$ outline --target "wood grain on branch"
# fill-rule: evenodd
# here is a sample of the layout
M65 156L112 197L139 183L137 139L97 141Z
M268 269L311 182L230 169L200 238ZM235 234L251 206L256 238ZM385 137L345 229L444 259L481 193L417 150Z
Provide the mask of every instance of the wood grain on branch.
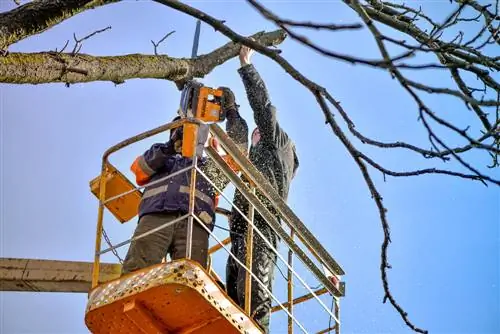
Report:
M230 42L210 53L192 59L188 58L174 58L163 55L151 55L133 54L118 56L93 56L85 54L60 53L56 52L26 53L10 53L4 57L0 57L0 82L15 84L37 84L58 82L71 83L79 83L97 81L109 81L117 83L121 83L128 79L143 78L164 79L174 81L189 79L194 77L201 78L208 74L215 68L239 54L239 44ZM281 29L270 32L260 32L250 36L260 43L267 46L277 45L284 41L286 35Z
M117 2L120 0L40 0L38 1L32 1L7 12L0 13L0 50L5 50L8 46L34 34L40 33L53 26L58 24L64 20L73 16L83 11L111 3Z

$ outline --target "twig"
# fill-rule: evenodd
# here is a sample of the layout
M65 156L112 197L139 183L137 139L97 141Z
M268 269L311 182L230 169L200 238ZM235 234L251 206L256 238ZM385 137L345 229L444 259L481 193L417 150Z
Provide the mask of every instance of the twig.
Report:
M458 19L461 13L465 6L463 2L457 9L448 16L442 24L435 25L434 28L429 37L431 40L435 38L440 32L449 27L450 27L458 22Z
M480 173L477 169L473 167L462 159L445 144L439 137L434 134L426 120L424 115L421 109L421 118L425 126L428 130L431 137L432 138L436 140L439 144L449 151L450 151L452 156L468 169L477 175L479 180L485 185L487 186L486 182L483 181L486 180L495 184L500 185L500 181L492 179L489 177Z
M172 31L168 33L161 39L156 43L152 40L151 41L152 45L153 43L154 50L154 54L157 55L158 55L157 51L157 47L167 38L174 33L175 33L175 30Z
M325 29L324 30L338 31L343 30L356 30L362 28L362 25L358 23L352 24L327 24L310 22L300 21L296 21L285 19L280 18L277 23L284 25L301 28L307 28L319 30Z
M439 124L455 132L468 140L473 144L484 148L483 144L477 142L467 134L467 130L462 130L449 122L439 117L429 109L407 83L407 81L397 68L390 62L389 62L390 58L381 38L382 34L380 32L372 23L370 18L367 14L364 7L361 6L357 0L350 2L351 7L359 14L373 35L379 49L385 60L387 60L391 66L389 70L397 79L418 105L420 114L423 111ZM451 150L451 154L465 167L475 173L478 172L474 169L471 169L470 166L461 159ZM441 142L433 133L431 137ZM426 126L425 126L428 131L431 130Z
M499 1L497 0L495 6L495 13L491 13L488 9L491 5L482 6L474 0L455 0L455 2L466 5L474 9L479 12L483 15L488 26L490 26L489 31L493 37L493 38L500 46L500 40L497 27L496 31L491 24L495 20L499 20L498 13L498 7Z
M81 39L77 39L76 35L74 32L73 36L75 43L75 45L72 52L70 52L74 55L78 54L80 51L83 44L81 43L84 41L90 38L99 33L101 33L112 28L109 25L108 27L98 30L97 30L90 34L86 36Z
M385 143L374 140L364 136L361 132L357 131L354 123L345 111L338 101L337 101L330 95L328 91L325 91L324 94L328 101L336 108L348 126L348 128L353 135L359 139L362 143L384 148L402 148L410 150L420 154L425 158L439 158L445 161L449 160L448 155L451 155L451 151L446 151L436 152L423 149L416 146L399 141L392 143ZM452 149L453 152L457 153L462 153L478 146L470 144L465 146ZM488 132L474 141L481 143L492 136L492 132ZM484 149L488 149L488 146L484 146Z
M457 172L435 168L429 168L411 171L405 172L396 172L385 168L366 155L360 152L360 156L372 166L380 171L385 175L389 175L395 177L405 177L418 176L426 174L439 174L446 175L479 181L480 181L484 184L483 176L473 175ZM498 185L500 185L500 181L490 179L489 181Z
M57 47L54 51L55 53L59 53L59 54L63 52L65 50L69 43L69 40L67 40L65 44L61 50L59 51L58 52Z
M403 9L408 12L414 13L416 16L424 19L433 26L437 25L431 18L423 13L421 7L417 10L413 8L405 6L405 5L396 4L388 2L383 2L384 5L400 9Z

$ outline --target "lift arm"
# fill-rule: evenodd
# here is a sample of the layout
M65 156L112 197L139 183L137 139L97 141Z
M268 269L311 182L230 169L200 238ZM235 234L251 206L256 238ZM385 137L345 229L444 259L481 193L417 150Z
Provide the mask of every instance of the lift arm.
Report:
M73 292L86 293L90 290L92 277L92 262L61 261L53 260L26 259L12 258L0 258L0 291L48 292ZM121 264L101 263L101 267L99 281L102 282L111 280L119 277L121 268Z

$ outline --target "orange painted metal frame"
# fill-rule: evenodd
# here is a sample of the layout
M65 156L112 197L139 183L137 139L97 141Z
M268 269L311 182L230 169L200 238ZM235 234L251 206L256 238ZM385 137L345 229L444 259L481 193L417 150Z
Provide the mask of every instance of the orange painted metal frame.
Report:
M227 333L239 333L258 334L262 333L257 324L241 310L203 269L197 262L186 259L182 259L145 268L100 285L90 291L86 312L85 323L91 332L100 334L109 333L156 333L212 333L216 334Z

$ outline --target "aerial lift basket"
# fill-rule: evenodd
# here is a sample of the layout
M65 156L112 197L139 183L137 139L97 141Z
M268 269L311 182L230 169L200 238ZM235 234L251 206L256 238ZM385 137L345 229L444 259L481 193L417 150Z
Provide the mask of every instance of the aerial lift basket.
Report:
M102 284L90 291L85 318L85 322L90 331L97 334L111 333L115 334L124 333L134 334L139 333L208 333L221 334L242 333L253 334L262 333L258 326L237 306L230 299L226 294L198 263L187 259L182 259L171 262L155 265Z

